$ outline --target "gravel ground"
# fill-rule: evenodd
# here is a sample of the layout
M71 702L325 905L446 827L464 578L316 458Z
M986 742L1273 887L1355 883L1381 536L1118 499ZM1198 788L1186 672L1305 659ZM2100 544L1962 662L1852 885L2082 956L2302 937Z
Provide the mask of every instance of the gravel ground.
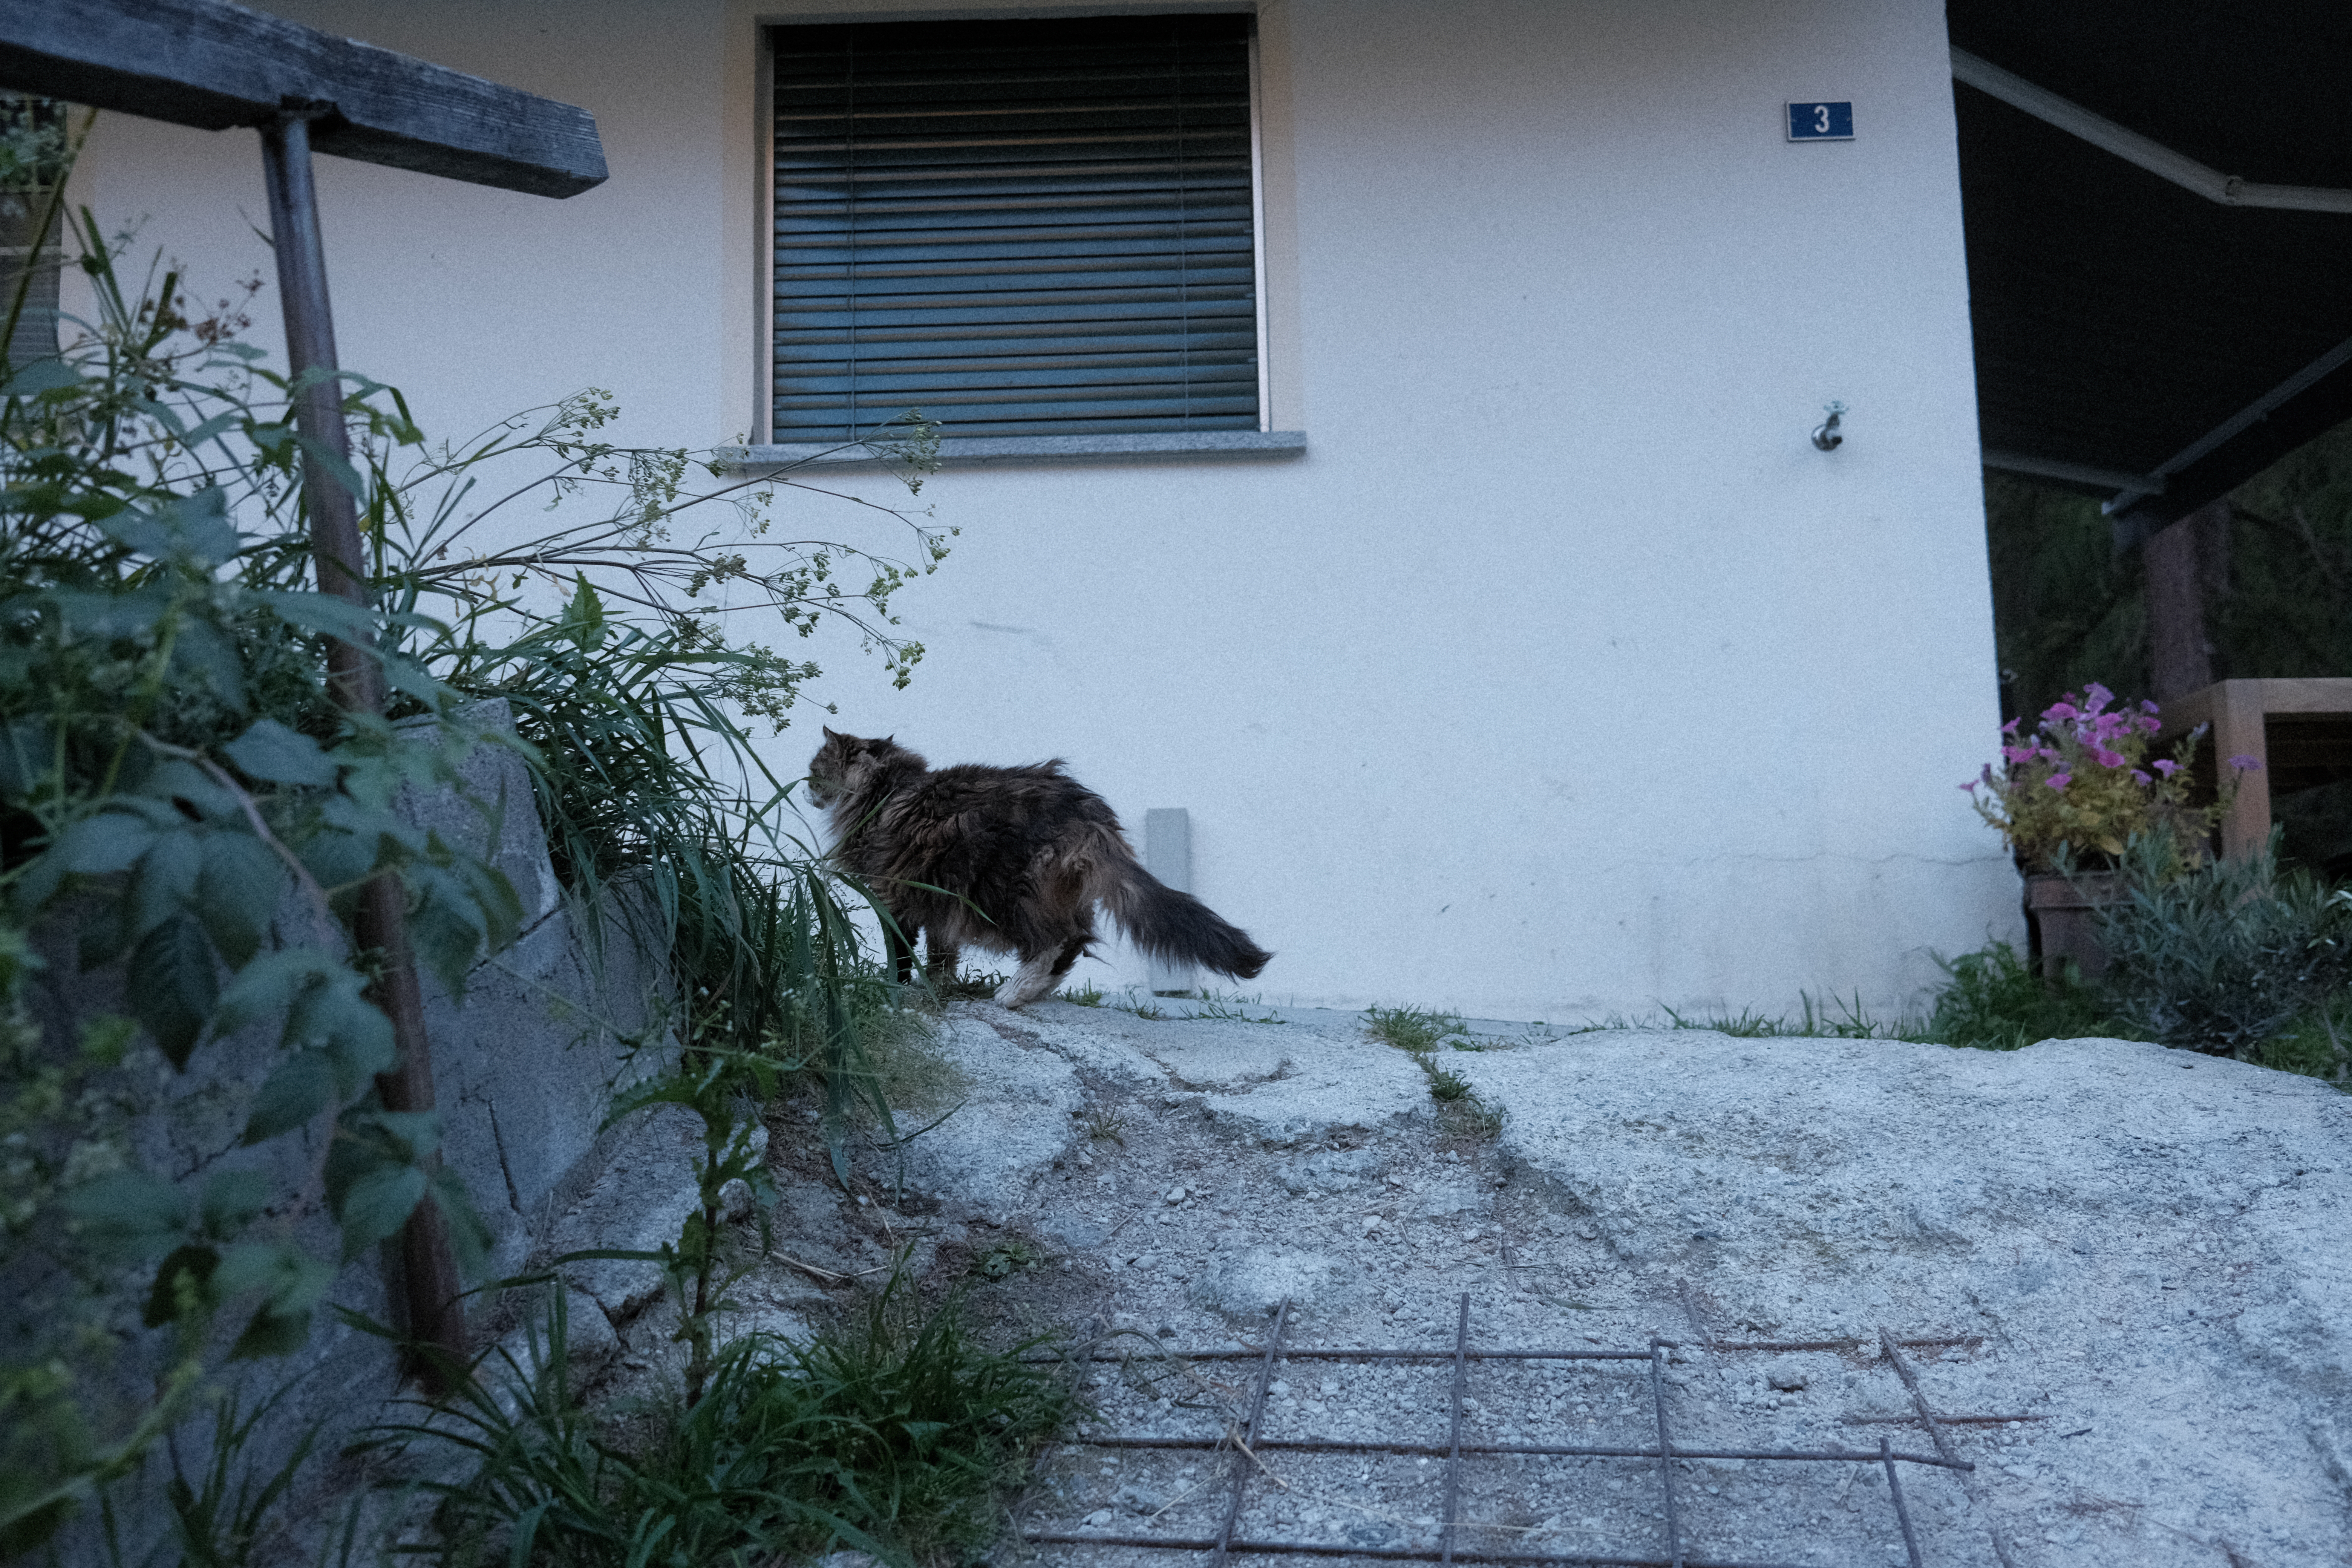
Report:
M869 1152L847 1195L815 1164L805 1134L778 1137L777 1261L746 1282L742 1327L791 1331L910 1247L909 1267L934 1285L969 1279L973 1308L1001 1333L1076 1326L1094 1347L1087 1435L1219 1440L1245 1415L1272 1312L1287 1300L1286 1347L1412 1349L1434 1359L1365 1363L1289 1356L1274 1367L1257 1451L1062 1447L1020 1517L1029 1532L1205 1539L1223 1522L1236 1463L1249 1468L1235 1537L1329 1542L1342 1563L1436 1544L1444 1510L1444 1454L1307 1453L1277 1446L1297 1439L1446 1445L1457 1312L1468 1296L1470 1348L1634 1352L1639 1359L1469 1363L1462 1416L1465 1443L1654 1447L1650 1342L1660 1338L1664 1411L1678 1448L1935 1451L1878 1335L1933 1342L1903 1352L1969 1472L1898 1464L1901 1492L1927 1564L2278 1564L2352 1562L2343 1427L2352 1296L2340 1242L2352 1101L2306 1080L2113 1042L2056 1042L2007 1057L1877 1042L1729 1039L1703 1032L1570 1036L1486 1026L1480 1051L1439 1054L1476 1092L1441 1107L1413 1058L1367 1039L1358 1016L1215 1008L1195 1020L1048 1003L1016 1015L977 1002L950 1008L941 1034L943 1122L893 1160ZM1675 1521L1690 1562L1884 1564L1909 1561L1882 1465L1746 1458L1678 1460ZM1639 1561L1662 1557L1668 1522L1654 1458L1473 1455L1461 1461L1456 1551ZM1197 1553L1007 1542L996 1560L1071 1565L1199 1562ZM647 1364L659 1336L623 1324L624 1363ZM1738 1349L1755 1341L1839 1342L1813 1352Z

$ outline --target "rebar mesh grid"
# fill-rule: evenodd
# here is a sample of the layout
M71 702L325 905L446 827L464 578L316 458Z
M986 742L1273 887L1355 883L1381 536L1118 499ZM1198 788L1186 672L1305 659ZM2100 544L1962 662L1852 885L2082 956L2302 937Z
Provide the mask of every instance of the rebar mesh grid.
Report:
M1883 1539L1889 1549L1897 1534L1911 1568L1925 1568L1917 1531L1904 1489L1903 1466L1969 1473L1945 1429L1948 1420L1981 1421L2011 1417L1947 1417L1933 1410L1904 1351L1955 1347L1976 1342L1952 1337L1899 1339L1882 1328L1875 1347L1900 1379L1934 1452L1899 1451L1885 1436L1873 1448L1712 1447L1675 1443L1668 1417L1666 1355L1686 1342L1654 1336L1643 1350L1475 1348L1470 1342L1470 1296L1460 1296L1451 1349L1337 1348L1287 1345L1288 1303L1273 1314L1263 1348L1166 1352L1176 1363L1255 1361L1246 1413L1215 1435L1090 1434L1066 1440L1073 1449L1231 1452L1222 1522L1212 1536L1023 1528L1026 1543L1209 1553L1210 1568L1246 1556L1345 1557L1367 1561L1642 1568L1815 1568L1809 1564L1695 1554L1676 1467L1707 1459L1870 1467L1885 1477L1889 1508ZM1664 1535L1657 1553L1633 1555L1553 1551L1513 1552L1465 1543L1462 1500L1465 1460L1506 1456L1643 1461L1657 1489ZM1443 1501L1433 1544L1407 1546L1250 1537L1237 1530L1255 1479L1266 1470L1260 1457L1276 1454L1391 1456L1444 1458ZM1587 1363L1640 1364L1656 1436L1654 1444L1536 1444L1480 1441L1465 1435L1472 1363ZM1267 1398L1277 1367L1291 1362L1434 1363L1451 1372L1444 1441L1265 1436ZM1702 1339L1689 1347L1715 1354L1864 1351L1873 1342L1857 1338L1796 1342L1718 1340L1699 1324ZM1077 1357L1087 1363L1122 1363L1129 1358L1087 1347Z

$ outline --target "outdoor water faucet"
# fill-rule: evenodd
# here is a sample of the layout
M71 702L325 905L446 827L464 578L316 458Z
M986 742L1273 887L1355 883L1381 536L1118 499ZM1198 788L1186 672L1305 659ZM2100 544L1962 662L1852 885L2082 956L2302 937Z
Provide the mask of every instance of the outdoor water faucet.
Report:
M1825 421L1811 431L1811 442L1818 449L1826 452L1834 450L1842 444L1843 437L1840 431L1841 416L1847 409L1842 401L1832 401L1824 405L1827 416Z

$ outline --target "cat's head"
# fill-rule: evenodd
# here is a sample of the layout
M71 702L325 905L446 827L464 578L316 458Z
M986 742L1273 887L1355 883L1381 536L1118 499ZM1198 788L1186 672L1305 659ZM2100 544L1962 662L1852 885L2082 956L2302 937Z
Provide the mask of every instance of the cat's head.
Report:
M881 773L909 768L921 770L923 760L888 737L871 739L839 733L824 728L825 741L809 764L809 797L818 807L829 807L840 800L860 792Z

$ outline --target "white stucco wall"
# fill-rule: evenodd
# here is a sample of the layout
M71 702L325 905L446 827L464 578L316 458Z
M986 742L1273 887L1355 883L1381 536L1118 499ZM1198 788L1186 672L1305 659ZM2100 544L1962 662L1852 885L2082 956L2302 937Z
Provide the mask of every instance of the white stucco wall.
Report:
M1258 984L1269 1001L1413 1003L1555 1022L1658 1005L1792 1008L1801 989L1895 1007L1937 978L1931 957L2017 932L2015 877L1955 785L1990 755L1998 720L1946 37L1936 0L1270 0L1262 7L1276 426L1308 432L1303 460L1131 461L945 470L923 493L962 534L946 568L904 598L907 629L931 651L904 694L840 647L823 688L849 731L894 733L940 763L1064 757L1138 829L1147 806L1190 808L1196 891L1280 954ZM730 3L342 4L272 8L591 108L614 178L564 204L322 160L325 218L344 362L402 385L428 424L450 433L593 383L618 392L637 438L709 445L752 428L758 369L756 16ZM82 186L109 218L151 214L148 235L211 281L268 264L247 225L264 211L253 140L115 121L94 141ZM1783 103L1851 98L1856 142L1788 144ZM1824 456L1806 437L1830 398L1850 405L1845 447ZM814 744L814 714L774 747L794 772ZM906 12L821 0L810 15ZM1106 984L1144 977L1116 952Z

